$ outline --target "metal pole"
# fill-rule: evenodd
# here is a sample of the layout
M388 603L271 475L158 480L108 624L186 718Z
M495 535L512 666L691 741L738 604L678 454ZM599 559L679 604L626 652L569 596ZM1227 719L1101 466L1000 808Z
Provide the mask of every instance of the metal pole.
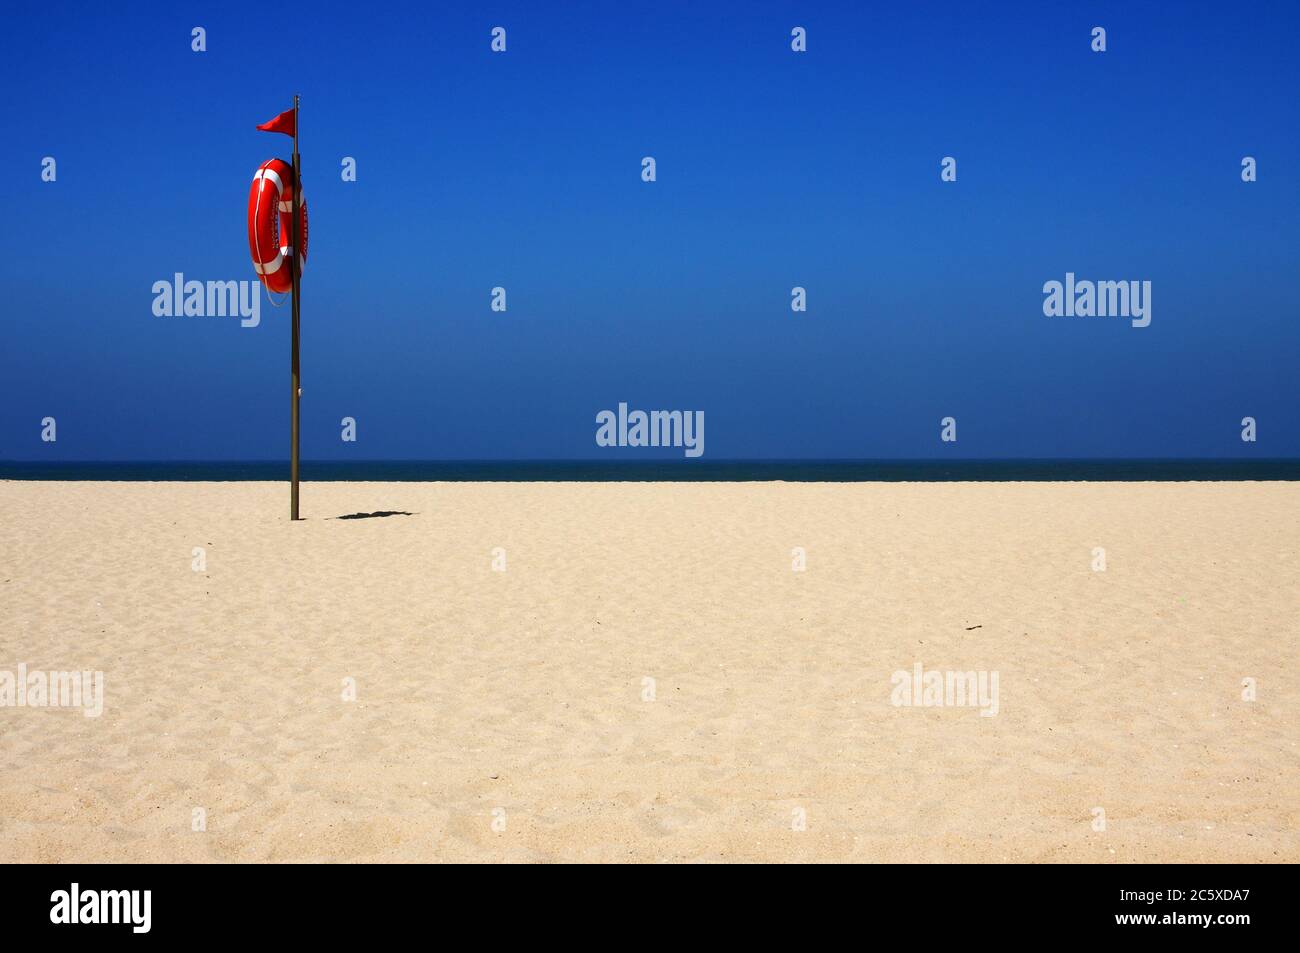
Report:
M298 233L300 208L302 194L298 140L298 121L299 95L294 95L294 143L292 159L293 183L291 222L292 259L291 263L292 293L291 367L292 389L291 432L291 521L299 520L299 451L300 417L299 403L301 394L300 375L300 258L302 250Z

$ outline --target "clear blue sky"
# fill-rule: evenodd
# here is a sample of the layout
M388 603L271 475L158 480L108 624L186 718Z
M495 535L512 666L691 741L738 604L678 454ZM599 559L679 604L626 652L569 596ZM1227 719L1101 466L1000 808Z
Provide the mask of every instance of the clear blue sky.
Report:
M1009 4L704 3L331 4L28 4L6 11L0 38L0 272L6 339L0 358L0 460L284 459L288 442L288 310L264 306L255 330L228 318L160 318L151 313L155 280L252 279L244 217L251 174L263 159L290 154L289 139L253 130L301 94L304 179L313 229L303 298L304 458L614 458L666 454L595 446L595 413L626 400L633 408L704 410L708 457L1300 456L1300 108L1300 4L1050 3ZM1070 271L1082 278L1152 281L1152 321L1044 317L1042 284ZM958 418L958 444L939 443L939 419ZM1239 420L1257 417L1259 443L1241 443ZM807 27L808 53L790 51L791 27ZM958 182L940 182L940 159L958 158ZM357 443L339 441L342 416L358 419ZM791 313L792 286L808 288L808 312ZM39 441L43 416L58 419L57 444ZM508 52L490 52L490 29L507 28ZM1240 181L1244 155L1258 158L1258 182ZM341 157L356 157L358 182L340 181ZM1107 28L1107 53L1089 50L1094 25ZM507 288L508 312L488 309L495 285ZM57 182L41 182L41 157L57 158ZM208 52L191 52L191 27L206 28ZM658 182L642 183L640 159L657 159Z

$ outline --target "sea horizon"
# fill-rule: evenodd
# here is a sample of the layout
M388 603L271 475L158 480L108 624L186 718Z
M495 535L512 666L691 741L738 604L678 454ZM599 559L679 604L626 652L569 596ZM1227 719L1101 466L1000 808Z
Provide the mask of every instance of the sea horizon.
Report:
M1163 458L1005 458L997 459L835 459L593 460L303 460L300 477L305 481L340 482L1002 482L1300 481L1300 458L1233 459ZM193 461L140 460L136 461L0 461L0 480L135 482L243 482L288 480L290 474L287 460Z

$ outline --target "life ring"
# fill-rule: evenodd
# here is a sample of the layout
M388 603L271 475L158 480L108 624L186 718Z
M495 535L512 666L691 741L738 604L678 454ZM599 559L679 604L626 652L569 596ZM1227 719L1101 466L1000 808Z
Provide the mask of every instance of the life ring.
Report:
M279 158L263 162L254 175L248 203L248 225L249 245L254 268L260 279L271 292L284 293L292 290L292 274L288 264L292 250L291 220L294 185L293 167ZM300 275L305 269L308 246L308 223L305 196L300 195L298 228L301 248L298 259Z

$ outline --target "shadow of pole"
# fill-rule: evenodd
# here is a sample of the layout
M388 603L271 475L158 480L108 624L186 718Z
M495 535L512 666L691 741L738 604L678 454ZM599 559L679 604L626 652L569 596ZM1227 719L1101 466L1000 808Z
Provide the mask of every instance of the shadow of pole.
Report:
M376 511L368 513L362 512L338 516L336 519L345 520L381 518L396 516L405 516L416 515L408 511Z

